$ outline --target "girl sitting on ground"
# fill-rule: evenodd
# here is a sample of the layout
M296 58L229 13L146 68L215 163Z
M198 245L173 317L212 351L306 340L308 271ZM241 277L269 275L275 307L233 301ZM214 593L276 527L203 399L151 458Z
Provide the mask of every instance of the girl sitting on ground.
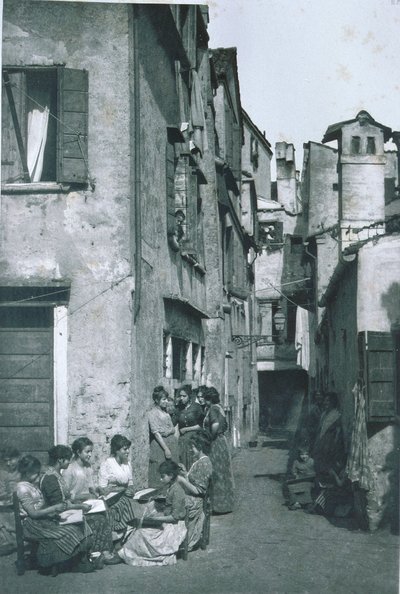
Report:
M126 564L134 566L143 566L172 565L176 563L176 554L186 535L186 529L184 521L186 512L185 503L185 493L177 480L180 469L177 463L171 460L167 460L159 465L159 471L162 483L167 486L165 506L162 512L158 511L156 505L152 502L146 506L145 515L142 521L146 523L146 518L150 518L154 522L159 522L160 527L139 527L133 530L125 544L118 553L120 557Z
M300 509L309 505L312 503L312 499L311 492L315 477L314 460L311 458L307 447L300 447L298 450L297 458L293 463L291 474L295 477L286 481L286 486L289 496L289 509L292 510Z
M45 570L63 563L72 559L76 561L75 567L78 571L87 572L93 571L93 566L88 562L87 553L91 531L84 532L81 525L76 524L64 525L59 524L59 513L65 511L67 507L66 501L51 505L46 505L42 493L38 487L41 465L37 458L27 455L18 462L18 470L21 476L21 480L17 485L16 491L20 506L24 537L38 542L39 544L36 555L39 566Z

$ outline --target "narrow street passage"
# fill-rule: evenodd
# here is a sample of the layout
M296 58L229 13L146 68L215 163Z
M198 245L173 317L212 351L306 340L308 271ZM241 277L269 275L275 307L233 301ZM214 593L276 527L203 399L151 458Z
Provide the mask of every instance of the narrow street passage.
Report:
M190 552L188 561L179 560L175 567L136 568L120 565L109 567L90 575L62 574L55 578L41 576L32 570L20 577L16 576L12 556L0 558L0 566L3 594L24 594L48 592L55 594L129 594L237 594L241 593L256 594L322 593L347 594L394 594L398 592L398 538L385 529L372 534L334 526L324 517L308 514L301 510L289 511L283 503L280 482L272 477L286 472L287 452L278 441L275 447L263 447L261 439L255 449L241 449L233 457L236 482L236 509L233 514L212 517L211 542L207 550Z

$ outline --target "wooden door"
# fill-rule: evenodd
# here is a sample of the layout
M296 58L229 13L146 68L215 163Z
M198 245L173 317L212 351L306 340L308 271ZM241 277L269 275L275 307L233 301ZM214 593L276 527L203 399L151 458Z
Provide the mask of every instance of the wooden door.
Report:
M54 444L53 401L53 309L49 307L0 307L0 445L16 446L22 452L37 456L44 463L47 459L47 450Z

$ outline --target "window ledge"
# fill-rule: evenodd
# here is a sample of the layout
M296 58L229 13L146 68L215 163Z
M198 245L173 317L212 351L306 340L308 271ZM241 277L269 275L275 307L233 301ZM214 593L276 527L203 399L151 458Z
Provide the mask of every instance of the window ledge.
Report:
M37 182L35 183L6 183L1 185L1 190L2 194L11 194L26 193L30 194L37 193L60 193L67 192L71 189L69 184L62 184L55 182Z

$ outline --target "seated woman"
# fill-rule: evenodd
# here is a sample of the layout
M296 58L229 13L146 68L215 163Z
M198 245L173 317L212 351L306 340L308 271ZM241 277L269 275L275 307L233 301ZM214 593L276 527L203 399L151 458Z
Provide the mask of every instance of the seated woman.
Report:
M179 451L179 461L184 464L186 470L190 468L193 461L192 454L192 449L190 439L194 432L201 429L204 417L203 411L200 405L195 402L192 398L191 385L185 385L178 389L177 394L178 405L177 406L176 419L179 430L179 437L178 441Z
M12 503L12 495L20 478L17 468L20 453L16 448L8 447L3 450L2 455L2 466L0 469L0 555L7 555L16 550L16 543L15 524Z
M91 497L97 497L98 493L94 483L93 472L91 465L91 460L93 449L93 443L88 437L79 437L72 444L73 458L69 465L64 471L62 477L67 488L70 494L71 501L75 503L83 502Z
M80 562L75 566L77 570L86 573L95 569L87 560L87 553L91 532L90 528L84 532L79 524L59 525L58 514L67 508L66 502L61 502L46 507L42 493L38 487L38 481L41 469L41 464L37 458L27 455L18 462L18 470L21 476L21 481L17 484L16 491L21 511L24 536L29 539L36 540L39 544L36 555L38 563L41 568L50 568L71 559L75 560Z
M166 494L165 508L163 512L157 511L154 501L148 504L143 521L147 517L160 523L160 528L148 528L140 527L134 530L118 554L125 563L134 566L172 565L176 563L176 554L186 535L186 530L184 519L186 514L185 501L185 493L177 480L180 469L177 463L171 460L167 460L159 466L161 482L168 487Z
M192 550L200 540L202 533L205 518L203 508L203 499L209 485L212 474L212 463L207 455L210 450L210 441L208 437L205 433L200 431L191 435L191 445L194 461L188 472L182 470L177 480L184 490L187 495L186 504L189 514L188 537L188 549Z
M67 509L81 509L85 512L90 511L90 506L82 502L71 501L71 494L61 472L67 470L72 454L71 449L63 444L51 447L49 451L49 466L40 481L40 486L46 505L54 505L60 503L65 503ZM107 564L110 560L114 561L111 552L113 548L111 529L107 517L104 513L96 513L83 517L91 529L92 535L90 551L95 568L101 568L103 562Z
M112 437L110 445L111 452L111 456L104 461L100 466L99 479L99 488L102 495L106 496L113 492L121 494L120 498L115 502L110 501L108 514L112 530L116 532L124 531L127 527L130 521L135 518L132 500L134 493L132 485L132 468L128 458L131 444L130 440L119 434L117 434Z
M234 485L230 454L227 441L224 434L228 427L224 411L220 405L219 395L216 389L212 387L207 389L205 396L207 412L204 421L204 429L208 432L211 437L211 443L210 458L213 468L212 508L214 513L228 513L233 510L234 498Z

